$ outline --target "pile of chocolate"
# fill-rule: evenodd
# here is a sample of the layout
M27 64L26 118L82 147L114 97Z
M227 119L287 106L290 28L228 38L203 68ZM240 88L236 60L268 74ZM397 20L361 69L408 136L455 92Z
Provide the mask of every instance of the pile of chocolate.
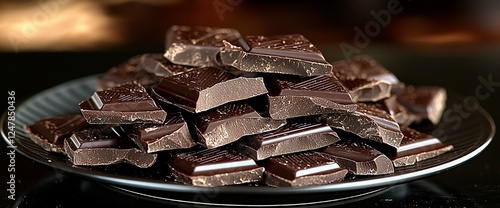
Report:
M24 128L33 141L48 151L62 153L75 165L89 166L128 163L141 168L152 167L159 155L168 157L168 166L178 182L198 186L221 186L263 181L270 186L303 186L327 184L343 181L347 174L360 175L392 174L397 167L411 165L451 150L453 146L444 144L437 138L408 127L423 122L437 124L445 107L446 92L443 88L432 86L407 86L370 57L363 56L348 60L328 63L317 48L302 35L252 36L242 37L237 30L223 28L174 26L167 33L166 54L145 54L137 56L103 74L97 81L97 91L88 99L80 103L81 114L60 116L40 120ZM156 154L164 151L171 154Z

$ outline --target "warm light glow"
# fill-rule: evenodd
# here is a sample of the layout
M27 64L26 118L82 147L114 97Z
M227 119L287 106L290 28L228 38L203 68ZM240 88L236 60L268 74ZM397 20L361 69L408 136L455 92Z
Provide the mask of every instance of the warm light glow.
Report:
M463 31L465 32L458 32L442 34L437 34L427 35L412 37L408 37L407 36L406 41L415 43L434 44L440 44L461 43L471 43L477 41L477 39L475 35L469 32Z

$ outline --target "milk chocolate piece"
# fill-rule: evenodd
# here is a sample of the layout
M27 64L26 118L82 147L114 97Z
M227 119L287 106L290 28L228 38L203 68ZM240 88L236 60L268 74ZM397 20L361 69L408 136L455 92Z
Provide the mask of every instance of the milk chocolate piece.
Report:
M157 124L143 123L130 125L127 129L128 135L138 145L140 149L149 153L167 150L182 149L192 147L196 144L191 136L187 125L180 112L168 112L167 118L163 124Z
M270 157L292 153L316 149L330 145L340 140L337 134L328 126L324 124L309 122L299 122L288 124L278 130L262 134L246 137L238 141L238 147L241 152L250 157L256 160L262 160Z
M339 182L343 180L348 171L348 170L342 168L329 156L324 153L316 152L303 152L289 155L274 157L265 162L265 183L270 186L279 187L296 187L316 185L321 185Z
M161 54L142 54L140 62L139 67L143 69L149 73L153 74L159 77L166 77L176 75L187 72L193 70L193 67L184 66L180 65L174 64L169 61Z
M172 26L167 33L166 40L166 47L167 49L164 55L167 59L173 63L178 64L192 66L216 66L216 59L217 55L222 49L224 45L222 42L223 40L237 44L236 43L243 40L240 34L237 30L228 28L202 27L200 26L195 27L181 26Z
M99 91L104 90L110 88L116 87L125 83L132 82L136 81L143 86L148 89L152 86L157 84L160 81L157 77L143 69L140 65L140 56L135 56L123 63L118 66L114 67L109 70L104 74L97 79L97 90Z
M151 98L144 87L134 81L133 83L126 83L117 87L102 91L98 91L93 94L91 98L80 103L80 108L83 115L89 124L126 124L147 122L148 123L164 123L167 113L156 105L155 101Z
M220 53L219 57L222 65L234 67L241 71L250 72L275 73L305 76L315 76L331 74L332 65L326 61L321 52L307 39L303 36L298 34L292 34L288 35L266 36L246 36L246 44L236 45L226 42L224 42L226 46Z
M339 109L345 110L350 112L355 110L356 106L350 95L343 85L339 82L337 78L328 76L321 76L310 78L286 77L278 77L274 76L266 79L266 86L269 92L269 113L272 118L277 119L284 119L305 116L322 114L334 112Z
M387 144L394 147L398 147L403 137L403 135L398 124L391 116L385 107L380 104L374 104L358 103L358 109L354 112L350 112L339 110L334 113L322 115L318 118L320 122L325 123L334 128L339 129L356 134L360 137Z
M404 92L398 95L397 101L402 105L407 108L410 113L417 117L417 121L427 119L434 124L438 124L441 118L443 112L446 106L446 99L447 97L445 88L434 86L408 86Z
M31 125L24 126L24 130L29 136L32 141L37 144L45 150L52 152L64 153L63 145L64 139L70 137L73 133L90 127L90 126L81 114L76 114L72 115L66 115L43 119L37 121Z
M149 154L138 149L136 145L127 137L123 136L123 133L116 127L111 127L102 129L98 128L77 132L75 133L64 141L64 148L71 162L75 165L90 166L107 165L121 163L128 163L141 168L147 168L153 165L156 162L157 154Z
M254 78L240 77L213 67L205 67L178 75L164 78L159 85L155 86L152 91L153 95L162 101L171 104L188 111L197 113L205 111L230 102L245 99L268 93L263 81L261 77Z
M322 151L334 157L335 161L343 168L347 169L351 172L356 175L376 175L389 174L394 172L394 167L392 161L388 157L369 145L362 142L349 140L344 140L334 144Z
M400 146L396 149L395 153L390 155L390 159L393 160L394 166L396 167L412 165L417 162L437 156L452 150L453 146L442 143L439 139L427 134L418 131L407 127L402 127L401 129L404 135L403 139Z
M237 102L235 103L230 103L202 113L198 114L192 116L191 120L194 125L200 143L207 148L214 148L228 144L237 140L243 136L257 134L270 131L277 129L285 124L286 120L276 120L262 116L251 107L250 105L243 102Z
M357 78L351 79L344 79L340 81L345 87L349 92L352 98L356 102L373 102L381 100L390 97L391 93L391 85L388 81L382 80L369 79Z
M259 166L251 159L233 150L222 148L215 149L207 149L199 151L192 151L174 155L169 162L169 165L177 181L183 183L196 186L210 187L230 185L247 183L261 181L263 177L264 168Z

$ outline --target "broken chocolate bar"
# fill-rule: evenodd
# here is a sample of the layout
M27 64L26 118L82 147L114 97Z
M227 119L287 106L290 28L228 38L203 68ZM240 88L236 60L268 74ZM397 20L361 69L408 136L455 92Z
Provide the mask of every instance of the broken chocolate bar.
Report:
M249 135L257 134L270 131L277 129L285 124L286 120L276 120L262 116L249 105L243 102L237 102L235 103L230 103L202 113L194 115L191 115L191 120L194 125L200 143L208 148L213 148L225 145L235 141L244 136Z
M334 157L335 161L343 168L347 169L351 172L356 175L376 175L389 174L394 172L394 167L392 162L387 156L383 154L379 151L372 147L362 142L349 140L344 140L334 144L322 151Z
M136 145L127 137L125 137L117 127L109 127L111 128L98 129L98 128L77 132L75 133L64 141L64 148L71 162L75 165L91 166L106 165L121 163L128 163L141 168L147 168L153 165L156 162L157 154L149 154L138 149Z
M315 115L335 112L336 110L341 109L347 111L353 111L357 108L347 90L340 83L337 78L329 76L320 76L312 78L284 77L273 77L266 78L266 86L269 92L268 101L269 99L269 113L272 118L277 119L284 119L296 117Z
M403 135L398 124L391 116L387 109L383 106L379 104L374 104L358 103L357 111L351 112L340 110L334 113L322 115L318 117L319 122L325 123L334 128L339 129L356 134L360 137L387 144L394 147L398 147L403 137Z
M222 49L224 45L222 42L224 40L235 44L243 38L237 30L228 28L200 27L202 26L195 27L181 26L173 26L167 31L166 42L166 51L164 55L167 59L173 63L178 64L192 66L216 66L216 59L217 55Z
M148 89L152 86L157 84L160 81L157 77L143 69L139 64L140 62L140 56L135 56L118 66L112 68L105 73L101 76L97 78L97 90L100 91L121 85L125 83L132 82L136 81L143 86Z
M453 149L453 145L447 145L442 143L439 139L427 134L418 131L407 127L400 128L404 135L401 145L397 148L395 153L390 155L390 159L392 159L395 167L406 166L415 164L417 162L434 157L449 151Z
M202 112L233 101L242 100L267 93L262 77L252 78L240 77L219 69L212 67L205 67L178 75L164 78L159 85L155 86L152 91L153 95L162 101L176 106L190 112L197 113Z
M45 150L52 152L64 153L63 145L64 139L70 137L73 133L90 127L90 126L80 113L73 115L69 115L57 116L52 118L42 119L37 121L31 125L23 127L26 133L27 133L32 141L37 144Z
M140 149L149 153L167 150L182 149L192 147L196 144L191 136L187 125L180 112L168 112L167 118L163 124L155 124L145 123L135 124L125 127L127 128L128 136L138 145Z
M441 118L443 112L446 106L446 90L443 88L435 86L408 86L404 92L398 95L397 101L402 105L407 108L409 112L415 116L417 121L418 122L424 119L428 119L430 121L434 124L438 124Z
M358 78L354 78L352 79L344 79L340 81L345 87L349 92L352 98L356 102L373 102L381 100L390 97L391 93L391 83L384 80L373 80Z
M240 151L256 160L262 160L270 157L303 151L316 149L330 145L340 140L337 134L328 126L324 124L308 122L297 122L295 123L288 124L278 130L266 133L246 137L238 141L238 147Z
M257 165L255 161L233 150L222 148L216 149L207 149L199 151L190 151L190 152L173 155L169 163L173 173L177 181L183 183L196 186L211 187L247 183L261 181L263 177L264 168Z
M265 183L270 186L279 187L284 187L291 186L295 187L316 185L320 185L339 182L343 180L348 171L342 168L329 156L324 153L316 152L303 152L289 155L274 157L265 162Z
M239 45L234 45L224 41L225 47L220 53L219 57L221 65L234 67L241 71L250 72L275 73L305 76L315 76L332 74L332 65L326 61L321 52L307 39L303 36L298 34L292 34L288 35L268 36L248 36L245 38L247 43Z
M397 96L395 95L383 100L382 102L384 105L388 110L391 115L400 126L408 126L413 122L415 121L416 117L416 116L408 112L408 110L397 101Z
M146 71L159 77L166 77L176 75L187 72L193 70L193 68L191 67L174 64L169 61L161 54L143 54L141 57L140 64L139 62L139 67L144 69Z
M93 94L91 98L80 103L79 105L84 118L91 124L123 124L140 123L144 122L149 123L164 123L167 113L156 105L155 101L151 98L144 87L134 81L133 83L126 83L122 85L102 91L98 91Z

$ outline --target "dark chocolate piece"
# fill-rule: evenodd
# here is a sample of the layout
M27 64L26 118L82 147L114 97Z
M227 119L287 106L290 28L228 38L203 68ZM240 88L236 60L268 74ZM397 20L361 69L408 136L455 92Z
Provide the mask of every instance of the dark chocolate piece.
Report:
M357 78L351 79L344 79L340 81L345 87L349 92L352 98L356 102L373 102L381 100L390 97L391 93L391 85L388 81L382 80L369 79Z
M162 101L176 106L190 112L199 113L233 101L241 100L268 93L263 81L261 77L254 78L238 77L223 70L211 67L205 67L178 75L164 78L159 85L155 86L152 91L153 95Z
M110 88L116 87L125 83L132 82L137 82L143 86L148 89L152 86L158 84L159 80L157 77L143 69L140 65L140 56L135 56L123 63L118 66L114 67L109 70L104 74L97 79L97 90L100 91Z
M398 96L394 95L382 101L382 102L388 110L391 115L397 122L400 126L408 126L413 122L415 121L416 117L416 116L408 112L408 110L397 101L397 97Z
M398 95L397 101L402 105L408 109L408 111L416 117L416 121L418 122L424 119L428 119L430 121L434 124L438 124L441 118L443 112L446 106L446 101L447 97L445 88L434 86L408 86L404 92Z
M70 137L73 133L90 127L90 126L80 113L73 115L69 115L57 116L52 118L42 119L37 121L31 125L23 127L26 133L27 133L32 141L37 144L45 150L52 152L64 153L63 145L64 139Z
M292 34L288 35L266 36L246 36L247 44L235 45L225 42L225 48L221 51L219 56L222 65L234 67L241 71L250 72L275 73L305 76L312 76L327 75L332 73L332 65L326 61L321 52L307 39L303 36L298 34Z
M373 80L377 80L384 81L390 83L392 93L396 93L400 92L405 89L404 83L400 82L398 78L394 74L390 72L378 63L371 57L366 55L364 56L358 56L351 60L345 60L332 63L333 67L332 68L334 75L338 77L341 81L346 80L360 79Z
M322 115L318 118L320 122L325 123L334 128L339 129L356 134L357 135L362 138L369 139L378 142L387 144L394 147L398 147L403 137L403 135L398 124L391 116L387 109L380 104L372 104L358 103L357 111L353 112L349 112L340 110L334 113Z
M128 136L138 145L140 149L149 153L167 150L182 149L192 147L196 144L191 136L187 125L180 112L168 112L167 118L163 124L154 124L146 123L134 124L127 127Z
M256 160L260 160L275 156L316 149L330 145L340 140L337 134L328 126L324 124L307 122L299 122L288 124L278 130L262 134L246 137L238 141L238 147L240 151Z
M204 27L172 26L167 33L166 40L166 47L167 49L164 56L173 63L178 64L192 66L216 66L216 59L217 55L222 49L224 45L222 42L223 40L237 44L238 41L242 41L242 37L238 31L234 29L226 28Z
M126 83L122 85L102 91L98 91L93 94L91 98L80 103L80 108L83 115L89 124L126 124L147 122L150 123L164 123L167 113L156 105L155 101L151 98L144 87L134 81L133 83Z
M328 154L317 152L303 152L301 153L275 157L268 160L265 164L265 183L270 186L279 187L287 187L291 186L296 187L316 185L321 185L339 182L343 180L348 171L348 170L341 168Z
M247 183L261 181L263 177L264 168L257 165L255 161L233 150L222 148L215 149L207 149L199 151L190 151L190 152L173 155L169 163L173 173L177 181L183 183L196 186L211 187Z
M174 64L169 61L161 54L144 54L141 56L141 60L139 66L140 67L142 68L146 71L159 77L166 77L176 75L187 72L193 70L193 68L191 67Z
M390 159L393 160L394 166L396 167L412 165L417 162L437 156L449 151L453 149L453 145L447 145L442 143L439 139L427 134L418 131L407 127L400 128L404 135L401 145L397 148L395 154L390 155Z
M123 133L116 127L109 127L111 128L99 129L93 129L77 132L75 133L64 141L64 148L71 162L75 165L90 166L107 165L121 163L128 163L141 168L147 168L153 165L156 162L157 154L149 154L138 149L136 145L127 137L123 136Z
M322 151L334 157L335 161L343 168L347 169L351 172L356 175L376 175L389 174L394 172L394 167L392 161L385 155L380 152L374 148L362 142L349 140L344 140L334 144Z
M357 108L348 92L340 83L337 78L328 76L320 76L312 78L303 79L294 77L282 77L278 78L274 76L265 80L269 93L269 113L272 118L277 119L285 119L289 118L330 113L334 112L339 109L349 111L353 111Z
M249 105L243 102L236 102L227 104L196 115L192 115L191 120L196 130L200 143L208 148L213 148L225 145L235 141L244 136L249 135L257 134L270 131L277 129L285 124L286 120L276 120L262 116Z

